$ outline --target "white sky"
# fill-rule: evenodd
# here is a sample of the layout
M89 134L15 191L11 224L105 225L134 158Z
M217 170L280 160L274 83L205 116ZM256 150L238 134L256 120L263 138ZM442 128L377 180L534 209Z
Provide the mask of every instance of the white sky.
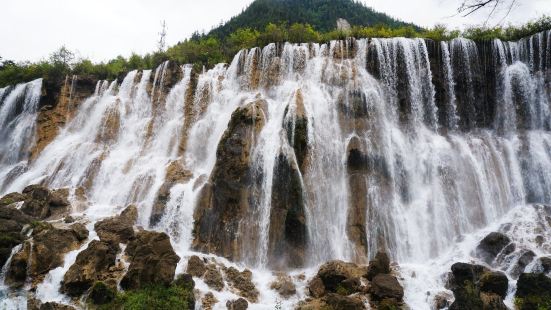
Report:
M95 61L107 60L119 55L127 56L134 52L141 54L155 50L161 20L166 20L168 28L167 44L171 45L190 36L196 30L209 30L214 26L241 12L253 0L1 0L0 9L0 57L17 61L26 60L37 60L47 56L63 44L81 56L90 58ZM406 21L410 21L422 26L429 27L439 23L447 24L452 27L462 27L467 24L480 24L486 19L483 13L470 18L450 17L454 14L460 0L361 0L366 4L377 10ZM507 18L506 22L519 23L546 14L551 15L551 0L518 0L521 2ZM498 22L500 18L492 22Z

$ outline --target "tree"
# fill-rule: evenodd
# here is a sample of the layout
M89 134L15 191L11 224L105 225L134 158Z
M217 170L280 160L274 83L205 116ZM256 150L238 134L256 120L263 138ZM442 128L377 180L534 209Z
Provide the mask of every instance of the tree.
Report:
M166 22L163 20L161 23L161 32L159 32L159 36L160 36L158 43L158 51L160 52L164 52L166 45L166 41L167 31Z
M50 62L55 66L60 66L68 68L72 63L75 57L73 52L72 52L64 46L63 46L58 49L58 50L53 52L50 56Z
M250 28L242 28L244 29L239 29L228 36L227 43L230 49L230 53L235 53L239 50L252 47L258 45L259 32Z
M503 9L507 10L504 16L505 17L509 14L514 6L517 2L517 0L463 0L457 12L465 17L484 9L489 9L488 18L487 16L486 22L492 17Z
M315 31L311 25L305 24L295 23L290 27L289 32L289 41L295 43L300 43L317 42L320 37L319 33Z

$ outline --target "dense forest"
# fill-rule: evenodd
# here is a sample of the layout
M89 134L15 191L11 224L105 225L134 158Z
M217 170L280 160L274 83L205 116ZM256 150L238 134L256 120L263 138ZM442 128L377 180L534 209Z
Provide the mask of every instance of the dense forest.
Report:
M289 42L293 43L310 42L321 43L348 37L362 38L421 37L438 41L452 39L460 36L476 40L487 40L497 38L504 40L515 40L551 28L551 17L545 16L521 26L493 27L472 27L462 31L448 29L444 26L436 26L431 29L424 29L392 19L383 14L377 13L356 2L349 0L338 0L343 11L337 11L330 2L323 0L279 0L275 1L257 0L241 14L233 18L226 24L217 28L206 34L195 33L192 37L166 49L143 55L133 54L127 58L120 56L106 62L94 63L88 59L77 59L71 51L63 47L51 54L49 58L36 62L16 62L0 57L0 88L41 77L52 83L60 81L68 74L87 75L100 79L112 79L119 78L130 70L153 68L167 60L173 61L179 64L193 64L196 69L209 68L218 63L229 63L239 50L258 46L262 47L273 42ZM336 30L336 16L345 16L352 25L350 30ZM265 10L274 13L272 17L259 13ZM297 6L283 9L287 3L292 3ZM296 23L281 22L285 18ZM374 24L369 27L364 24Z
M364 26L385 25L391 28L411 26L418 30L421 29L413 24L403 22L390 17L385 14L377 12L367 7L360 2L347 0L258 0L254 2L239 15L234 17L229 21L212 30L209 34L218 38L222 39L239 29L244 28L249 28L260 31L264 29L268 23L281 24L285 23L291 25L296 23L309 24L320 32L327 32L333 30L335 26L335 21L339 18L345 18L352 24L358 26Z

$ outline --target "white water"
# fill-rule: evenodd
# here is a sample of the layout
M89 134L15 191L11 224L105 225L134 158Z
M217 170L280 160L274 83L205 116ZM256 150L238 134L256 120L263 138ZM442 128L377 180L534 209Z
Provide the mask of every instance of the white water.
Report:
M271 199L276 156L282 153L294 164L298 160L286 137L285 123L296 114L298 93L302 97L308 125L308 163L301 176L306 206L307 238L306 273L311 275L319 264L331 259L353 260L354 246L347 233L347 215L351 203L347 167L347 146L354 139L359 139L371 168L361 176L367 187L365 227L368 251L364 256L371 256L380 248L387 249L401 267L407 302L413 309L429 309L434 294L444 290L442 276L455 261L472 261L471 251L486 233L498 229L500 224L512 222L520 228L511 236L528 248L535 248L528 232L534 215L527 203L551 203L551 145L549 101L550 92L540 71L549 66L549 56L535 55L531 47L551 31L517 42L492 42L492 52L496 59L497 100L492 127L477 128L477 74L482 62L475 43L463 38L440 44L447 100L444 104L446 119L439 120L428 50L423 39L381 39L335 42L322 45L274 45L240 52L229 66L220 65L199 75L192 101L186 95L191 84L191 66L184 67L181 81L170 90L163 89L168 63L154 71L132 72L120 83L99 82L94 95L79 105L76 115L21 176L17 177L3 192L20 190L28 184L43 182L52 187L84 188L89 204L88 209L75 211L86 214L91 221L118 213L122 207L132 203L139 205L141 225L147 227L157 191L164 182L167 164L177 159L192 175L191 180L173 187L163 218L153 229L168 232L181 261L176 272L184 272L192 241L193 214L201 189L208 179L216 163L216 150L234 110L258 99L264 99L266 123L256 138L252 156L254 169L262 176L254 218L242 228L253 236L243 244L246 254L239 267L254 267L254 279L261 292L261 300L254 308L273 308L277 295L268 289L272 276L267 266ZM56 292L57 270L53 272L40 291L45 300L63 300ZM216 295L222 304L236 296L226 291ZM177 150L189 124L183 155ZM534 249L538 255L549 254L548 250ZM357 116L344 111L364 111ZM206 285L198 280L198 287L206 290ZM289 306L299 298L284 303ZM74 253L65 258L69 263Z

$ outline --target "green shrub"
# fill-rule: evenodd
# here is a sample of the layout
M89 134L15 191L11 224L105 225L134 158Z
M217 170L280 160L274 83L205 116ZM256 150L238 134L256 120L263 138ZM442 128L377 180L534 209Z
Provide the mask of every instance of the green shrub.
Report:
M97 309L104 310L118 309L123 310L144 310L149 309L170 310L175 309L188 310L194 303L193 291L188 288L175 285L169 287L157 286L151 286L143 289L118 293L112 302L98 307Z

